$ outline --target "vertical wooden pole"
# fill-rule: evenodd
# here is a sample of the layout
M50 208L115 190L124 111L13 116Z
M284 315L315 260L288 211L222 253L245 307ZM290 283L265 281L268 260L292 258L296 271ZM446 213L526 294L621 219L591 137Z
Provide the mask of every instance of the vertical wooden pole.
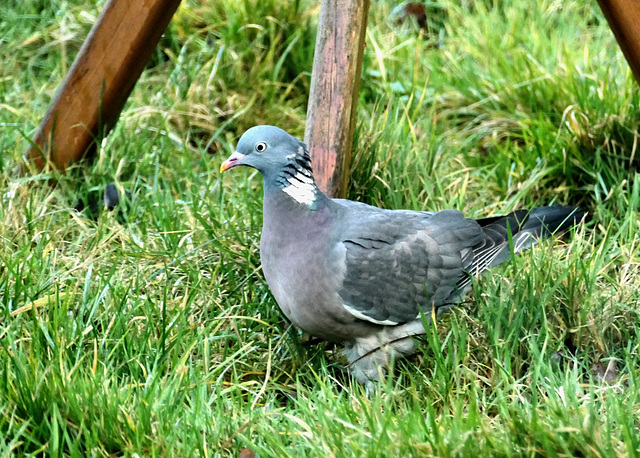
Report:
M348 170L353 139L367 22L369 6L369 0L322 0L312 74L305 135L305 141L310 146L316 180L319 186L324 192L333 197L344 197L347 187Z
M634 75L637 82L640 84L640 1L636 0L598 0L599 4Z
M102 128L105 134L115 124L124 104L178 6L181 0L109 0L78 54L72 66L60 87L33 140L34 144L27 152L27 157L40 170L48 159L56 168L64 169L71 163L80 159L90 147Z

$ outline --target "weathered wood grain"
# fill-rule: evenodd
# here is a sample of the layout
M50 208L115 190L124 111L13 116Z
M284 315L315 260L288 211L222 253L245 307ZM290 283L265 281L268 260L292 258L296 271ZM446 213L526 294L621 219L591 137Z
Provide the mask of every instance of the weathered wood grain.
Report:
M346 193L350 159L359 91L361 71L369 6L369 0L322 0L307 115L305 141L310 146L316 180L320 188L332 197L343 197Z
M63 81L27 152L27 157L39 170L48 162L60 169L65 169L69 164L78 160L92 147L95 139L107 133L116 122L124 104L178 6L181 0L109 0L78 54L69 72Z

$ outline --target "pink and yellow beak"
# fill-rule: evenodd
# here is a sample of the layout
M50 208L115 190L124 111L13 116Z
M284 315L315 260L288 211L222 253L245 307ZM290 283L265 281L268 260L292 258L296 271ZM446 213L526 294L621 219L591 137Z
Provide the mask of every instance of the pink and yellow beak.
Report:
M246 156L238 152L233 152L231 156L221 164L220 171L221 173L226 171L240 164L238 163Z

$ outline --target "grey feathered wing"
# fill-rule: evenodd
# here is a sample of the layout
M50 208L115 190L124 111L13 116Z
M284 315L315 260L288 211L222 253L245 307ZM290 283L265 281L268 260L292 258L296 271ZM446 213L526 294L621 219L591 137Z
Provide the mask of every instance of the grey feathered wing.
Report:
M384 210L361 203L344 205L347 209L338 232L345 256L345 274L339 293L347 310L357 318L383 325L394 325L415 320L421 311L429 316L433 307L449 308L454 300L471 282L471 278L505 261L511 253L510 236L515 253L528 248L539 240L574 226L585 214L573 207L556 206L535 208L531 211L518 211L505 216L475 220L467 219L457 210L446 210L434 213L426 212Z
M439 306L455 293L473 258L473 248L483 242L485 237L479 224L466 218L457 210L447 210L435 213L385 210L369 210L364 206L350 206L339 232L340 240L344 247L346 269L342 285L338 292L347 310L358 318L382 325L393 325L414 320L419 316L421 308L425 314L430 314L432 306Z

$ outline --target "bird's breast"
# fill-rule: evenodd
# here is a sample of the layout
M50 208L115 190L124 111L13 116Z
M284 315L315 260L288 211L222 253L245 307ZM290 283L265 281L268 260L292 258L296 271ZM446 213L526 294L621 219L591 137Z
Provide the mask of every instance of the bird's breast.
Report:
M316 214L299 217L294 214L279 213L276 220L265 208L263 230L261 241L261 259L263 272L271 291L280 307L289 320L297 327L311 334L328 340L342 341L349 337L343 334L359 333L356 329L350 328L359 326L353 316L347 312L338 293L343 281L346 267L344 249L342 244L331 241L331 214L327 211L320 211Z

